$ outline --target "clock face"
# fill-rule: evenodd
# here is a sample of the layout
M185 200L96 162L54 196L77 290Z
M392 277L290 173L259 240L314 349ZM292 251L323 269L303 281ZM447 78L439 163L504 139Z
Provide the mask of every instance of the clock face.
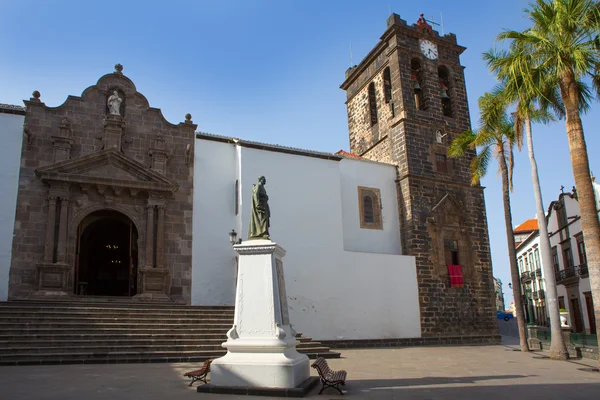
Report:
M437 59L438 55L438 52L437 45L433 43L428 40L422 40L420 43L420 49L423 55L428 58L428 59L433 60Z

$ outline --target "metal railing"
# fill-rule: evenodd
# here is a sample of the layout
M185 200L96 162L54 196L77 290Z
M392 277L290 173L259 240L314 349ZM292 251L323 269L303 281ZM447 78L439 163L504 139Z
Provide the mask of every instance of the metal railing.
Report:
M556 273L556 282L560 284L560 282L570 278L581 277L579 278L587 277L589 274L587 264L581 264L576 266L572 266L558 271Z

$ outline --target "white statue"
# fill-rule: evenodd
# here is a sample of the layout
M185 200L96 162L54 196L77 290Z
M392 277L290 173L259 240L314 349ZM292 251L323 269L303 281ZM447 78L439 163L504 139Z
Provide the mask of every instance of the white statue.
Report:
M112 115L120 115L120 107L122 100L118 95L118 92L115 90L112 95L108 98L107 104L109 109L109 113Z

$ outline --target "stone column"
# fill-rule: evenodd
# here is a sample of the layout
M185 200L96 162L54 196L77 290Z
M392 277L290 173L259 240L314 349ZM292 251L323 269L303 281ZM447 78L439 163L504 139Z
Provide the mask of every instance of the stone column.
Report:
M165 268L164 261L164 224L165 208L166 208L165 204L157 205L158 213L157 225L156 246L156 268Z
M148 204L147 207L146 244L146 258L145 267L154 267L153 257L154 253L154 204Z
M68 212L69 198L61 198L60 216L59 225L58 245L57 252L57 263L66 263L66 248L67 232L68 216Z
M55 226L56 208L56 197L52 196L48 196L48 211L46 232L45 241L44 262L49 263L53 263L54 239Z

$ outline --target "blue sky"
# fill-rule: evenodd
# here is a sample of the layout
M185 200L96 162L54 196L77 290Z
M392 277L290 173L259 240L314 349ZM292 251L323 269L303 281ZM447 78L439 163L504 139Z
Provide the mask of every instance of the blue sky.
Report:
M78 95L105 73L112 72L115 63L123 64L124 70L154 107L161 108L168 121L178 123L189 111L201 131L302 148L326 151L349 150L345 97L339 86L349 65L358 63L374 47L385 30L385 22L391 11L413 24L421 13L439 22L442 13L445 33L456 33L459 44L468 48L460 58L465 71L473 127L478 119L477 98L495 85L481 58L481 53L492 47L495 36L503 29L524 29L528 25L521 10L527 5L524 0L484 1L429 1L273 0L125 1L14 1L0 0L0 37L4 37L0 67L0 103L20 104L38 89L47 105L58 106L70 95ZM574 185L564 124L561 120L551 126L534 126L534 136L545 206L559 195L561 184L569 189ZM484 181L494 272L505 284L508 301L511 297L507 285L510 280L502 206L501 184L494 165ZM512 197L514 226L536 215L528 159L523 151L516 159L514 192ZM600 123L597 104L583 119L589 149L599 148L600 142L592 127ZM590 151L591 169L600 173L600 163L594 152Z

